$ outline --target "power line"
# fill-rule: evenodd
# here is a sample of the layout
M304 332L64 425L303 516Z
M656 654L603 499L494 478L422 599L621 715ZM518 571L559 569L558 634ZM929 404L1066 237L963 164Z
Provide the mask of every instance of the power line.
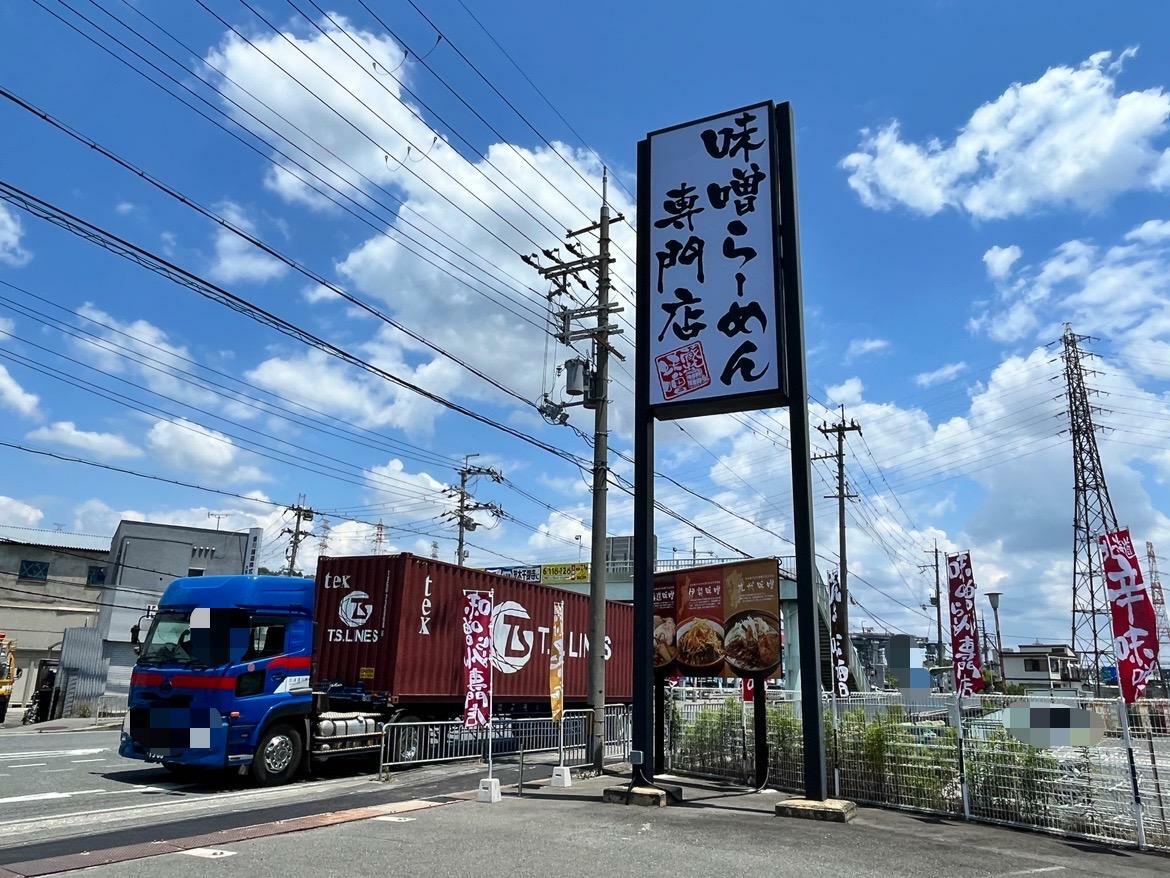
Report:
M388 381L435 403L521 440L578 466L585 465L584 461L569 452L432 392L372 364L231 292L149 251L5 182L0 180L0 199L142 266L210 300L226 306L259 323L269 326L287 336Z

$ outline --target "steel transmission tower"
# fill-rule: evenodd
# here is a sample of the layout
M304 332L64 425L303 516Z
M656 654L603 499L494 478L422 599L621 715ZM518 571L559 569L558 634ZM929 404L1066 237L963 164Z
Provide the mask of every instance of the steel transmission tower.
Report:
M1150 582L1150 591L1156 619L1156 638L1159 645L1159 673L1163 683L1170 683L1166 669L1170 662L1170 619L1167 614L1163 592L1153 542L1146 541L1148 570Z
M1061 340L1070 434L1072 438L1075 512L1074 525L1072 635L1073 648L1080 655L1082 665L1091 667L1095 691L1100 694L1102 667L1116 666L1108 598L1099 560L1097 540L1101 534L1117 530L1117 519L1107 487L1096 439L1097 428L1093 414L1103 411L1089 402L1089 396L1098 392L1086 387L1085 374L1099 374L1084 367L1084 360L1096 356L1081 349L1080 344L1090 337L1075 334L1067 323Z

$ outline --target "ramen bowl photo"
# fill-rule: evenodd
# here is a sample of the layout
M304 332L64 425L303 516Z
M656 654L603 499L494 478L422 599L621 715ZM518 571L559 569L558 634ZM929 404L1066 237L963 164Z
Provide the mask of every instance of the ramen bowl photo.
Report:
M717 622L703 618L694 618L677 627L677 655L680 662L693 668L704 668L718 664L723 660L724 652L722 643L723 629Z
M745 672L762 672L771 670L779 664L781 649L781 633L777 617L757 611L745 611L729 618L724 639L724 648L727 661L736 669Z

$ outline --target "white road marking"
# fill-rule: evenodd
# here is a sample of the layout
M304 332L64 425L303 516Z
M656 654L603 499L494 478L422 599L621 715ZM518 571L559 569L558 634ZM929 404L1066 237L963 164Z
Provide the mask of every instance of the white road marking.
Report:
M1066 867L1060 866L1052 866L1048 867L1041 867L1004 873L1004 878L1007 876L1019 876L1053 872L1066 870Z
M417 818L393 815L385 815L372 818L377 821L401 823L414 821Z
M6 767L13 768L36 767L44 766L48 764L44 762L37 762L33 763L25 763L19 764L9 765Z
M45 773L56 773L73 771L75 769L66 768L62 769L46 769Z
M113 790L103 789L82 790L69 792L51 792L4 798L0 798L0 805L11 803L63 799L89 795L112 795L157 792L166 791L162 788L149 786L130 789Z
M229 857L236 854L237 852L222 849L202 848L195 848L182 851L180 853L196 857L209 859Z
M27 759L60 758L72 756L92 756L104 752L109 752L109 748L85 748L61 750L48 750L30 751L8 754L0 754L0 764L21 759Z

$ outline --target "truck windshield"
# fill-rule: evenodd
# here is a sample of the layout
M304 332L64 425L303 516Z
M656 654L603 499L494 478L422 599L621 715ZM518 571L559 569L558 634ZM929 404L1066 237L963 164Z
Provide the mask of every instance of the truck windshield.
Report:
M234 619L223 618L221 612L211 611L209 625L205 619L202 625L191 626L191 615L201 611L160 610L155 616L138 660L139 664L176 664L212 667L228 663L232 658L231 644L235 638L231 637Z

